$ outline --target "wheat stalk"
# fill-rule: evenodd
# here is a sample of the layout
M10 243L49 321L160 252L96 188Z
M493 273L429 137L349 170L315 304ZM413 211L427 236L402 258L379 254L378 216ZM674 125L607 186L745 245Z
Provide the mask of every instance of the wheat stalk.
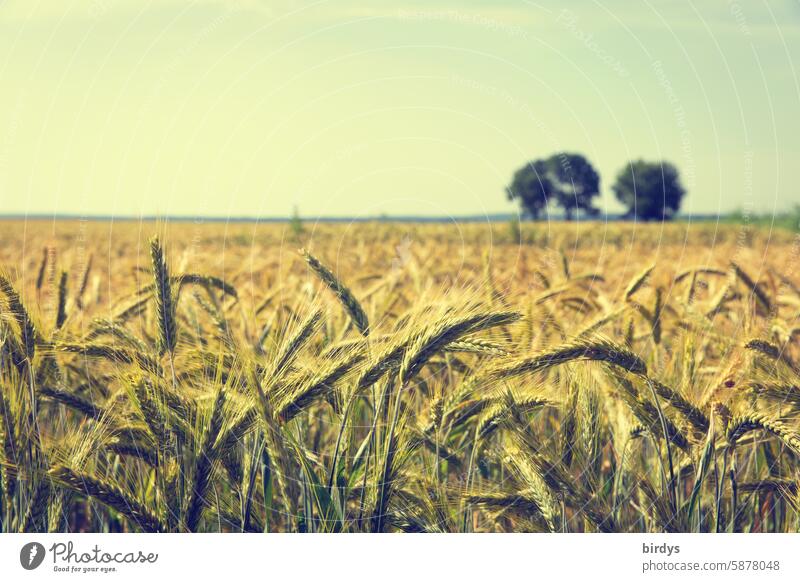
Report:
M759 430L763 430L772 434L778 438L790 449L797 455L800 455L800 435L790 429L782 422L763 415L751 414L733 418L729 424L726 436L728 441L731 445L735 445L740 438L751 431Z
M325 266L315 257L305 250L300 250L301 254L309 266L320 279L335 295L350 316L353 322L361 334L366 337L370 334L369 324L369 320L364 310L350 289L341 282L332 271Z
M154 512L140 501L132 497L115 484L63 466L56 465L49 470L49 476L55 483L79 494L90 496L125 516L145 532L158 532L166 529Z
M735 262L731 261L730 266L735 275L750 291L764 308L768 313L771 309L771 302L761 286L757 283Z
M537 372L575 361L596 361L605 362L635 374L646 375L647 367L644 361L630 351L604 339L597 339L587 340L581 339L554 348L538 354L498 366L487 374L487 380L502 380L525 374Z
M154 280L156 308L158 326L159 348L161 353L174 351L177 340L177 329L176 324L175 301L172 290L168 269L161 244L158 238L154 237L150 242L150 250Z
M185 529L191 532L196 531L202 512L203 507L207 503L205 498L208 492L214 463L216 459L214 446L222 428L223 420L223 410L226 394L225 388L221 387L218 391L212 409L209 425L204 434L203 441L197 456L194 469L188 485L189 495L184 513Z
M645 285L655 267L655 263L642 271L635 277L630 282L626 288L624 295L625 300L628 301Z
M19 295L10 280L7 274L0 272L0 293L5 295L8 308L13 318L19 327L21 340L25 351L25 355L31 360L34 355L36 342L38 338L37 332L32 320Z

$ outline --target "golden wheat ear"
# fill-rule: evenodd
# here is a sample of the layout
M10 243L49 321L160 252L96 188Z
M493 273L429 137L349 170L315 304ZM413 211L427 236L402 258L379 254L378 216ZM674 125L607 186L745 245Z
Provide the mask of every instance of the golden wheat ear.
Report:
M65 271L61 271L58 288L57 301L57 307L55 325L56 330L61 329L66 321L67 317L67 291L68 273Z
M224 386L220 386L214 401L211 412L208 426L203 435L202 443L190 478L187 484L188 496L186 503L186 508L183 513L185 522L184 528L191 532L197 531L203 509L207 503L206 496L209 492L214 464L217 460L215 454L218 450L215 445L223 424L223 409L226 398L226 391Z
M779 420L770 418L764 415L754 414L734 417L729 423L726 435L727 440L730 445L734 446L740 438L751 431L762 430L772 434L780 440L796 455L800 455L800 434L792 430Z
M138 525L144 532L159 532L167 530L164 525L153 510L143 503L126 492L115 483L103 478L97 478L88 474L76 471L64 466L56 465L50 469L49 475L55 483L78 494L89 496L126 516L132 523Z
M642 375L647 374L647 366L642 359L629 350L603 338L583 339L567 343L535 355L511 361L510 363L500 364L488 372L487 378L491 380L500 380L526 374L540 371L575 361L596 361L605 362L632 373Z
M364 336L368 336L370 332L369 319L361 305L352 292L348 287L344 285L336 275L315 257L303 248L300 253L309 266L325 285L332 291L349 315L359 332Z
M38 334L32 319L19 294L12 283L8 274L4 272L0 272L0 292L5 296L7 308L19 328L19 336L26 355L28 359L33 359L35 351L36 344L39 338Z
M158 237L153 237L150 242L150 251L154 281L156 309L158 325L159 350L162 354L166 352L173 353L177 340L177 333L175 301L171 285L168 268L164 255L163 249Z
M630 281L625 291L624 296L625 301L629 301L647 282L655 267L655 263L642 271Z
M748 291L754 295L758 302L764 309L767 313L771 311L772 305L770 300L760 284L756 282L735 262L731 260L730 266L736 278L740 280L748 290Z

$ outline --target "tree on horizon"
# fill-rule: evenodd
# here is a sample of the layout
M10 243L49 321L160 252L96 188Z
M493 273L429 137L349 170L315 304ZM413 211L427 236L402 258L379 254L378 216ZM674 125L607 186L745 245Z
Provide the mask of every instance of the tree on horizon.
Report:
M666 161L650 162L639 159L631 162L619 172L612 189L617 199L627 207L626 217L648 221L653 220L670 220L676 215L686 192L681 183L678 170L674 165Z
M599 195L600 177L590 162L581 154L561 152L544 159L538 159L530 162L515 172L511 183L506 189L509 200L519 200L524 214L532 218L537 218L552 205L560 206L564 210L566 218L570 220L582 213L588 216L595 216L600 212L593 204L593 199Z

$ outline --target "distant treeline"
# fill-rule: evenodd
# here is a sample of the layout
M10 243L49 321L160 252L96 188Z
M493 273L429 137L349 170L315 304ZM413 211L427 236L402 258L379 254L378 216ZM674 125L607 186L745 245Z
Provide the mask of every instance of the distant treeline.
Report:
M561 152L546 158L534 160L526 164L514 173L511 183L506 189L508 199L520 201L522 213L532 218L537 218L554 207L562 209L567 219L598 216L601 212L593 205L600 192L600 176L590 162L581 154ZM626 209L624 217L647 221L671 219L677 214L686 192L681 184L677 167L666 161L651 162L642 160L628 162L618 173L611 190Z
M743 210L737 210L721 217L722 221L730 223L755 226L763 228L777 228L786 229L796 232L800 232L800 205L796 204L790 210L778 212L774 214L747 212Z
M139 216L127 215L91 215L87 216L64 214L31 214L27 215L15 214L0 215L0 220L39 221L43 220L105 222L109 221L128 222L134 221L139 222L210 223L245 223L282 224L300 222L309 224L318 223L330 224L379 222L396 223L429 223L433 224L506 222L532 219L527 214L493 213L491 214L443 216L407 215L335 216L269 216L265 217L239 216L224 217L220 216L156 215ZM677 221L696 222L719 222L729 224L749 224L760 227L768 227L785 228L800 231L800 208L795 210L781 212L774 215L746 213L740 210L722 214L677 214L672 218ZM556 209L552 212L538 217L540 221L561 221L566 220L591 221L628 221L634 218L625 213L574 214L570 217Z

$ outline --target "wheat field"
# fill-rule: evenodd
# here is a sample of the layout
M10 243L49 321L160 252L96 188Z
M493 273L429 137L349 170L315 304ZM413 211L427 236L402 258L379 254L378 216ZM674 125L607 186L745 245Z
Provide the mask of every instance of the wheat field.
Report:
M0 342L1 531L5 532L397 532L776 532L799 531L800 379L798 241L791 232L709 224L410 224L374 222L320 225L57 221L0 222Z

